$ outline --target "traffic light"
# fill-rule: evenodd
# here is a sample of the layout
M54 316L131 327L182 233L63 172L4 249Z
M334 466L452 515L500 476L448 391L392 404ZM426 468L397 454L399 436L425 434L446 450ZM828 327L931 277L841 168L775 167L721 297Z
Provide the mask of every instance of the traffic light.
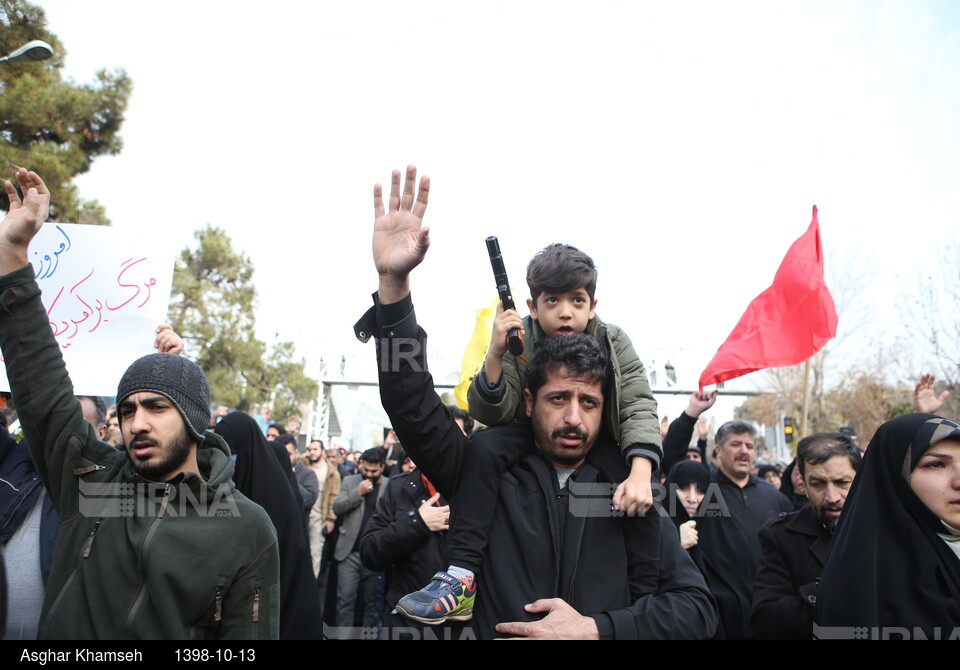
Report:
M790 443L794 441L795 433L795 429L794 422L793 418L785 417L783 429L786 443Z

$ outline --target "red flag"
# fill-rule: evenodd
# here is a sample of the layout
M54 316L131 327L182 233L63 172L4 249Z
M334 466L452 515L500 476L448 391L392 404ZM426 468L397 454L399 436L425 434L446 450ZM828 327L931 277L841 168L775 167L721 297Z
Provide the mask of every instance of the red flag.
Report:
M807 360L835 336L838 319L833 299L824 281L823 256L816 205L812 220L807 230L789 249L777 272L772 285L752 301L736 326L700 376L700 388L765 368L794 365Z

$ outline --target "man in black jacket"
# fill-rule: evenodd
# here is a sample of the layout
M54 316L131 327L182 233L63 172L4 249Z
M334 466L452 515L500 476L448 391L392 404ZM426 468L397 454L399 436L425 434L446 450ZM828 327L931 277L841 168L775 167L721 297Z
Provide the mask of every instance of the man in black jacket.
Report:
M288 433L284 433L277 441L284 445L289 457L290 462L302 501L302 511L306 519L320 492L320 485L316 475L311 469L306 466L300 458L295 439Z
M598 439L603 403L604 353L589 337L571 336L554 347L543 347L535 360L542 372L531 371L526 398L532 426L514 425L475 433L469 448L483 448L484 440L516 440L534 446L503 478L483 562L486 579L481 579L472 625L479 638L500 634L534 638L661 638L710 637L716 626L716 608L698 571L681 548L673 524L657 517L624 517L609 512L616 481L609 473L620 460L602 461L592 451ZM428 230L421 227L430 181L424 176L415 199L416 170L410 165L401 197L399 171L393 171L389 211L384 209L380 185L375 186L374 261L381 279L374 306L355 326L359 339L377 338L381 400L401 441L439 492L448 497L457 486L466 440L436 393L426 364L424 331L417 325L409 293L409 272L423 260L429 243ZM615 476L627 475L622 464ZM591 495L600 506L587 504Z
M390 610L406 594L415 591L428 582L439 566L445 565L447 553L446 532L449 528L450 509L446 502L418 468L391 478L373 516L366 525L360 546L361 561L369 570L385 571L387 581L385 597L387 606L383 615L382 639L463 639L462 625L452 624L444 627L442 632L411 621Z
M762 639L811 639L816 605L816 592L833 540L833 534L848 492L861 462L861 453L851 438L840 433L810 435L799 442L797 461L811 502L797 511L773 517L760 529L759 537L761 548L759 567L755 580L752 624L755 637Z
M741 421L729 421L720 426L716 435L716 449L719 466L711 469L709 499L720 505L720 514L705 513L703 506L697 518L698 545L703 556L704 576L719 607L720 621L717 637L727 639L750 639L753 635L750 625L754 583L760 552L759 529L771 516L792 510L792 505L773 485L751 474L754 460L756 430L751 424ZM697 418L714 404L717 395L716 391L709 393L693 392L687 408L670 426L664 441L663 465L666 469L684 458L692 437Z

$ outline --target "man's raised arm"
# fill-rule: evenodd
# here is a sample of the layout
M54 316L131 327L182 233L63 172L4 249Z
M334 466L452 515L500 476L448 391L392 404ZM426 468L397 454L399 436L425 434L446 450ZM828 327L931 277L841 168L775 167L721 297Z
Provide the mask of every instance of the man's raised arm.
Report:
M674 464L684 460L698 418L715 404L717 396L717 390L710 392L694 391L691 395L686 410L671 423L667 433L663 440L663 458L661 462L661 471L667 474Z
M28 256L29 245L42 226L48 214L50 195L39 175L21 168L14 174L23 195L22 201L11 181L5 181L4 186L10 202L10 209L0 226L0 344L19 417L30 446L32 459L61 515L64 519L76 510L77 497L68 495L64 507L64 487L73 486L77 478L72 473L81 450L70 449L69 436L95 430L84 421L58 345L55 341ZM95 433L89 442L97 442Z
M450 497L457 481L465 438L434 389L432 377L427 370L425 332L418 326L410 297L409 273L423 261L429 245L429 229L422 225L430 188L429 177L423 176L415 193L417 171L414 166L408 166L402 192L400 170L393 170L389 201L385 208L381 184L374 186L375 221L372 247L374 262L379 278L378 292L374 297L375 304L354 327L358 339L366 341L372 337L376 339L381 401L404 448L424 473L445 496Z

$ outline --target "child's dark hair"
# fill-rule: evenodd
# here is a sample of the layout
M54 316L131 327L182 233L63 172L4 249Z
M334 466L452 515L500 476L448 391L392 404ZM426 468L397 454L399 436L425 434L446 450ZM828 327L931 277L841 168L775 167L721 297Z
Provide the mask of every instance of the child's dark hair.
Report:
M600 383L601 387L605 385L607 374L607 357L598 341L589 335L579 333L571 335L546 338L542 345L539 344L528 370L527 387L534 397L546 382L549 374L563 368L573 374L586 376L590 381Z
M595 297L597 270L592 258L573 246L556 243L544 248L535 255L528 265L527 272L527 281L531 297L535 301L541 293L564 293L583 287L593 301Z

